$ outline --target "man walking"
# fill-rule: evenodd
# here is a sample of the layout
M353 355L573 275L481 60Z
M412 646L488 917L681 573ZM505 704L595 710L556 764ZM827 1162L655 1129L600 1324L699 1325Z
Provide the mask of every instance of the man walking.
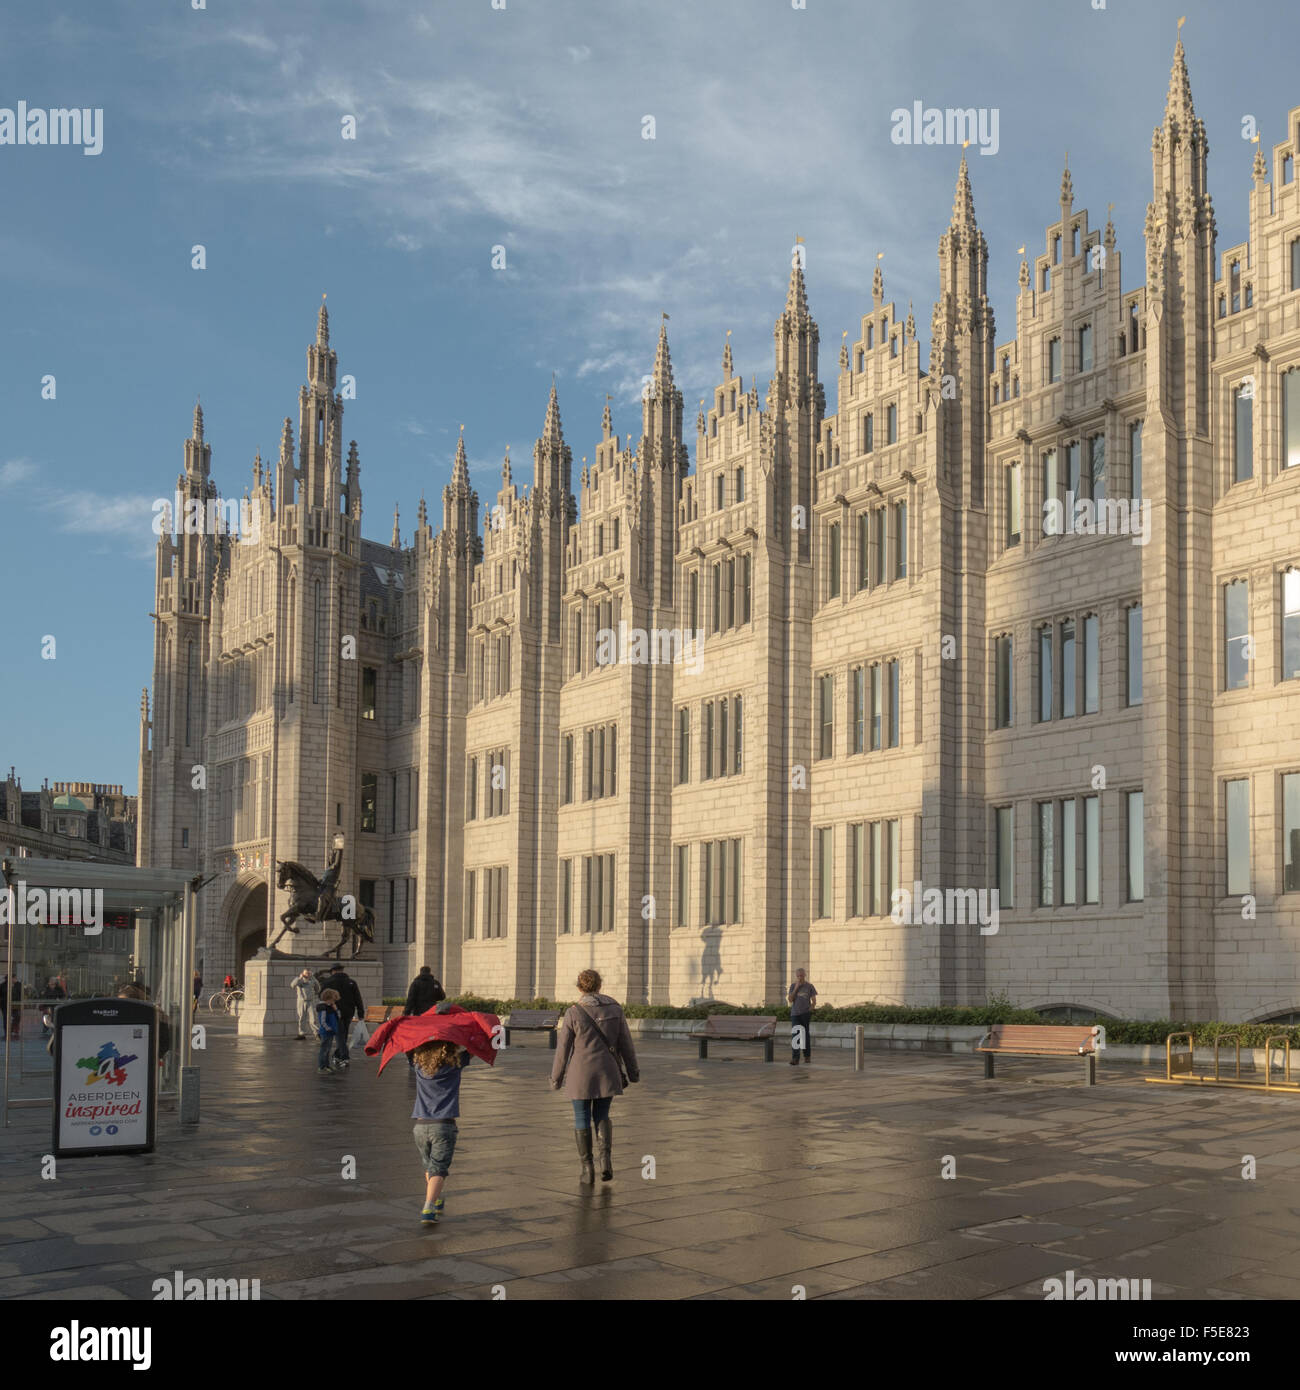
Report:
M800 1049L806 1065L811 1063L811 1014L816 1005L817 991L806 978L805 969L799 968L796 972L796 980L790 987L787 998L791 1008L791 1041L792 1053L790 1065L798 1065Z
M309 1036L316 1038L315 1015L315 1008L318 991L316 982L309 969L304 967L300 974L292 980L290 986L295 995L298 1032L295 1040L304 1040Z
M424 965L410 984L402 1015L417 1015L425 1013L446 997L440 983L432 973L430 966Z
M357 984L341 966L337 966L332 974L321 982L322 996L325 990L335 990L338 995L339 1035L335 1052L341 1068L346 1068L349 1064L348 1036L353 1018L357 1016L364 1017L365 1007Z

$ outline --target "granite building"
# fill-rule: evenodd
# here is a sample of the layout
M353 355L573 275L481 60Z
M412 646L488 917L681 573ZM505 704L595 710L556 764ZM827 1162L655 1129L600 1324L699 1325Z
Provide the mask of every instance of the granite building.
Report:
M987 293L988 252L964 158L945 230L925 359L912 312L899 316L876 270L870 305L839 351L830 412L797 250L765 391L734 373L729 342L691 442L663 328L632 437L616 436L607 406L590 464L576 472L553 387L523 489L507 457L496 493L479 503L461 438L436 527L421 500L412 536L363 539L359 451L343 439L344 387L323 304L297 406L273 463L254 460L245 539L216 528L159 537L153 690L142 702L139 861L217 875L204 891L199 950L213 979L252 953L286 898L268 887L276 858L322 867L334 833L346 835L343 882L374 908L387 989L427 962L451 989L520 997L569 995L576 970L595 963L616 996L655 1002L777 1000L803 964L827 1001L976 1002L1003 991L1025 1006L1137 1016L1272 1018L1300 1010L1300 193L1300 107L1280 145L1254 148L1246 242L1217 247L1205 126L1195 114L1181 41L1154 137L1143 285L1126 287L1114 229L1075 205L1068 168L1042 237L1022 260L1013 335L999 342ZM199 409L176 491L200 511L217 496Z

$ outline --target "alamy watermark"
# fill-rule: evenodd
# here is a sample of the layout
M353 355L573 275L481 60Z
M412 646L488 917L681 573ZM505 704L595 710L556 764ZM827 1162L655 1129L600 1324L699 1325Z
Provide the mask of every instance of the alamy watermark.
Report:
M924 887L920 881L914 881L912 891L900 887L891 894L891 918L898 925L979 925L981 935L997 934L999 927L999 890Z
M103 889L44 888L27 886L26 881L18 881L6 892L0 893L0 925L83 926L86 935L100 935L103 929Z
M26 101L18 101L16 108L0 107L0 145L80 145L85 156L98 156L103 150L103 108L29 108Z
M152 529L155 535L173 534L226 535L235 537L240 541L256 545L260 539L260 509L252 505L248 498L185 498L178 490L171 499L157 498L150 504L153 515Z
M999 132L1000 110L995 108L927 108L917 99L910 108L898 108L891 112L891 141L899 145L978 145L981 155L995 155L1000 147Z
M687 675L699 675L703 667L704 631L673 628L656 629L630 628L626 622L620 621L617 628L600 628L596 634L596 666L627 665L682 665Z
M1043 505L1043 535L1129 535L1135 545L1148 545L1151 537L1151 503L1146 500L1109 498L1098 500L1078 496L1068 489L1063 502L1060 498L1048 498Z

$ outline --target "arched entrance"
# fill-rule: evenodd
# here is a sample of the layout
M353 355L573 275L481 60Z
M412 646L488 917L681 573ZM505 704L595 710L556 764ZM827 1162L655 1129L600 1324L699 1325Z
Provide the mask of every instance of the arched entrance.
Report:
M246 978L245 965L266 942L267 887L264 881L252 889L244 900L234 924L237 966L236 977L242 981Z

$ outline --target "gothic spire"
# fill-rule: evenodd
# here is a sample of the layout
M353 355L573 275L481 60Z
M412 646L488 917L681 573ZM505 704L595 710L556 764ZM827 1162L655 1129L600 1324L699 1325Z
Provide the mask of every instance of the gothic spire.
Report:
M1252 176L1255 181L1263 181L1267 175L1267 170L1260 138L1256 135L1256 148L1253 163Z
M200 444L204 442L204 419L201 406L196 399L193 421L192 436L193 441Z
M802 257L796 255L793 260L786 304L786 312L796 323L808 318L808 310L805 281L802 266Z
M612 419L609 401L610 397L607 392L602 417L602 437L607 440L611 437L612 431Z
M1166 117L1172 119L1179 130L1189 131L1195 118L1184 47L1180 35L1175 48L1166 103Z
M884 292L883 275L879 257L874 268L872 287L873 308L878 309L882 308Z
M558 404L558 398L554 379L551 385L546 412L542 437L543 445L563 443L562 428Z
M1068 210L1073 205L1073 193L1072 180L1069 169L1067 152L1064 166L1059 199L1062 207Z
M420 499L417 516L418 524L421 529L427 527L427 511L425 499L422 492Z
M672 388L672 375L671 362L665 324L661 324L653 372L653 380L657 390L659 387Z
M469 491L469 477L468 462L462 433L458 440L454 462L452 479L455 490Z
M724 381L730 381L734 374L733 367L733 361L730 340L730 331L728 331L728 335L725 342L722 362L723 378Z
M286 416L283 424L280 451L280 463L292 465L293 447L293 431L291 419Z
M967 160L964 152L960 164L956 186L950 227L954 229L960 228L975 231L976 222L972 191Z
M322 301L319 312L316 342L318 347L325 348L329 347L329 321L324 295L322 295Z
M512 484L512 475L509 451L509 447L507 444L502 467L502 491L508 491Z
M391 544L393 549L400 549L401 543L400 539L399 516L399 508L397 503L395 503L392 538Z

